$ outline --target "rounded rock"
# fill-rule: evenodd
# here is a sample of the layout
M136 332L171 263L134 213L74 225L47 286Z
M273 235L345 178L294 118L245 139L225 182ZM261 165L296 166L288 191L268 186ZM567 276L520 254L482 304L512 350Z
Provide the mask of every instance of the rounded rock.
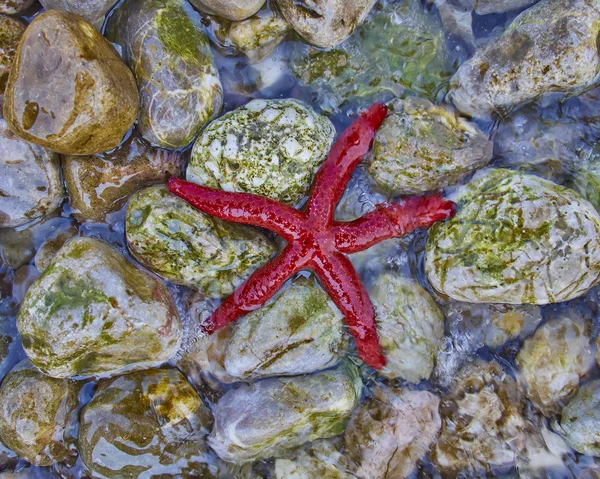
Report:
M457 202L459 212L450 221L436 224L431 230L426 253L426 271L431 285L438 291L458 301L474 303L545 304L566 301L583 294L600 280L600 216L590 203L571 190L535 176L502 169L491 169L479 172L468 184L459 188L449 198Z
M102 241L89 238L75 238L64 245L45 271L27 291L18 314L17 323L25 351L33 364L47 375L59 378L83 378L101 375L112 375L131 369L141 369L159 365L168 360L177 352L181 339L181 327L179 317L168 290L161 281L127 261L123 255Z
M410 97L404 100L395 100L392 106L393 112L385 120L376 135L372 154L367 169L377 184L389 192L402 195L417 194L442 188L455 184L470 173L488 164L492 157L493 145L476 125L459 116L457 112L446 106L437 106L425 99L414 97Z
M596 380L585 384L580 387L576 395L562 411L561 425L568 443L577 451L582 454L600 457L600 380Z
M88 0L84 1L74 0L39 0L45 10L49 10L53 9L71 12L81 16L93 25L99 32L102 28L106 15L118 0Z
M258 12L264 4L266 0L191 0L192 5L193 5L201 11L224 18L229 20L238 21L246 19Z
M112 45L94 29L92 25L78 15L51 9L39 15L33 20L21 38L5 92L4 117L10 128L25 139L64 154L91 154L106 151L116 147L134 122L139 108L139 99L134 77Z
M194 145L191 160L187 170L187 179L192 182L229 191L253 193L293 205L299 202L308 192L312 179L329 152L335 138L335 129L330 120L314 112L308 105L296 100L254 100L212 122L203 132Z
M34 4L36 0L0 0L0 13L4 14L13 15L19 13L24 10L28 8Z

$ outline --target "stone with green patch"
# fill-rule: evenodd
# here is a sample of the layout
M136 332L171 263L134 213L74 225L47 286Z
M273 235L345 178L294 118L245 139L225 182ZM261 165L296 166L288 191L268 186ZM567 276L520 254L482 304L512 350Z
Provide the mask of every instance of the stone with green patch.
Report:
M375 309L377 327L381 345L388 364L381 370L382 374L390 378L402 377L410 382L417 383L423 379L428 379L433 369L436 355L440 347L444 331L444 315L428 292L421 287L417 281L392 272L384 272L368 291Z
M542 0L518 16L500 36L476 51L474 55L460 67L451 80L451 87L448 97L461 112L479 118L487 118L494 114L505 115L512 109L522 103L531 101L545 93L555 92L577 94L594 85L600 72L600 57L598 53L597 38L600 31L600 7L595 0Z
M78 411L78 394L81 384L65 379L57 379L46 376L31 366L26 360L16 366L4 379L0 388L0 438L3 444L17 453L20 458L36 466L47 466L73 458L77 455L76 442L76 427Z
M84 464L94 477L112 479L145 477L214 478L217 470L216 459L207 449L205 439L212 424L212 414L199 395L178 370L171 368L163 368L131 373L115 378L101 381L93 398L84 408L81 414L79 436L79 450Z
M128 262L121 253L102 241L89 238L74 238L63 247L43 273L28 290L19 310L17 324L25 350L32 363L45 374L58 378L82 378L101 375L113 375L126 370L152 367L167 361L177 352L180 343L181 329L179 317L168 290L160 280Z
M200 15L185 0L132 0L121 5L111 17L107 30L108 39L122 46L125 60L135 74L140 94L141 109L138 121L138 128L142 136L153 144L167 148L179 148L190 144L206 123L221 110L223 99L223 91L208 39Z
M545 304L566 301L583 294L598 282L600 275L600 216L590 203L571 190L535 176L502 169L490 169L478 173L471 182L461 187L449 197L458 204L458 213L450 221L436 224L431 230L426 253L426 271L430 282L436 290L456 300L474 303Z
M43 7L47 10L53 9L71 12L81 16L91 23L100 32L106 15L117 2L117 0L88 0L84 1L74 0L39 0Z
M172 282L192 287L211 297L221 297L232 293L250 274L267 261L274 250L274 245L263 233L251 227L226 222L202 213L171 193L163 186L155 186L139 191L129 201L126 217L126 235L129 249L138 261L162 277Z
M425 99L409 96L406 100L395 100L391 106L392 110L376 134L372 155L369 160L367 170L379 186L393 194L418 194L446 187L458 182L470 173L485 166L492 159L493 145L476 125L463 118L454 110L447 106L437 106Z
M594 456L600 456L600 380L594 380L583 385L579 389L576 395L563 410L560 424L568 443L577 451L582 454Z
M331 437L341 434L344 430L347 420L358 403L363 386L355 366L348 363L336 369L301 377L268 379L229 390L218 402L215 411L215 424L209 439L209 445L224 460L231 462L245 462L281 454L286 450L317 439Z
M212 122L203 132L194 145L190 162L187 171L187 179L192 182L229 191L253 193L293 205L305 197L315 174L329 152L335 138L335 128L328 119L315 113L309 106L297 100L261 100L252 101Z

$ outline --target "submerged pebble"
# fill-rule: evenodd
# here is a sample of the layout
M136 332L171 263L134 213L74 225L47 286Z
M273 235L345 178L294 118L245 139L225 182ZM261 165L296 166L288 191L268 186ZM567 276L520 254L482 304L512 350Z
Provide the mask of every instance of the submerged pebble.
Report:
M561 426L568 442L574 449L583 454L594 456L600 456L600 380L595 380L582 385L579 389L576 395L562 411Z

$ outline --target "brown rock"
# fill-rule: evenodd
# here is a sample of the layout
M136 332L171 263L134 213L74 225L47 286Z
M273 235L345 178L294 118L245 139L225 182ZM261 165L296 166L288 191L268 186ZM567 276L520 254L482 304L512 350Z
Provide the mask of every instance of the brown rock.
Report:
M35 0L0 0L0 13L8 14L12 15L20 12L28 8L34 4Z
M4 93L15 54L21 37L26 28L24 24L18 20L5 15L0 15L0 96ZM2 10L0 3L0 11Z
M64 154L91 154L106 151L116 147L133 124L139 109L138 93L133 75L123 62L114 47L95 30L92 25L79 16L71 13L51 10L36 17L22 37L9 78L5 96L4 116L11 129L27 140Z

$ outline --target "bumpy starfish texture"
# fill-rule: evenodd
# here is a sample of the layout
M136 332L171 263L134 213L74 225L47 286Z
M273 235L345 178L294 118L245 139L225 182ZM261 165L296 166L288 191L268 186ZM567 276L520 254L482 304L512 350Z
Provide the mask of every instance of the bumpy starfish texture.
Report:
M378 103L368 109L343 132L315 177L310 198L304 211L300 211L271 199L251 194L226 192L172 178L168 184L169 190L203 212L224 220L265 228L281 236L288 243L281 254L256 271L229 297L221 303L203 327L210 334L262 305L272 297L291 276L304 269L312 270L318 277L323 287L343 314L350 332L355 340L359 357L368 365L376 369L384 368L386 361L381 350L376 326L374 309L364 285L346 255L364 250L384 240L405 235L418 228L427 227L438 221L450 218L455 212L455 204L436 195L425 197L409 197L393 203L380 205L372 212L352 222L335 222L334 215L336 206L340 200L353 171L370 148L375 134L387 114L387 107Z

